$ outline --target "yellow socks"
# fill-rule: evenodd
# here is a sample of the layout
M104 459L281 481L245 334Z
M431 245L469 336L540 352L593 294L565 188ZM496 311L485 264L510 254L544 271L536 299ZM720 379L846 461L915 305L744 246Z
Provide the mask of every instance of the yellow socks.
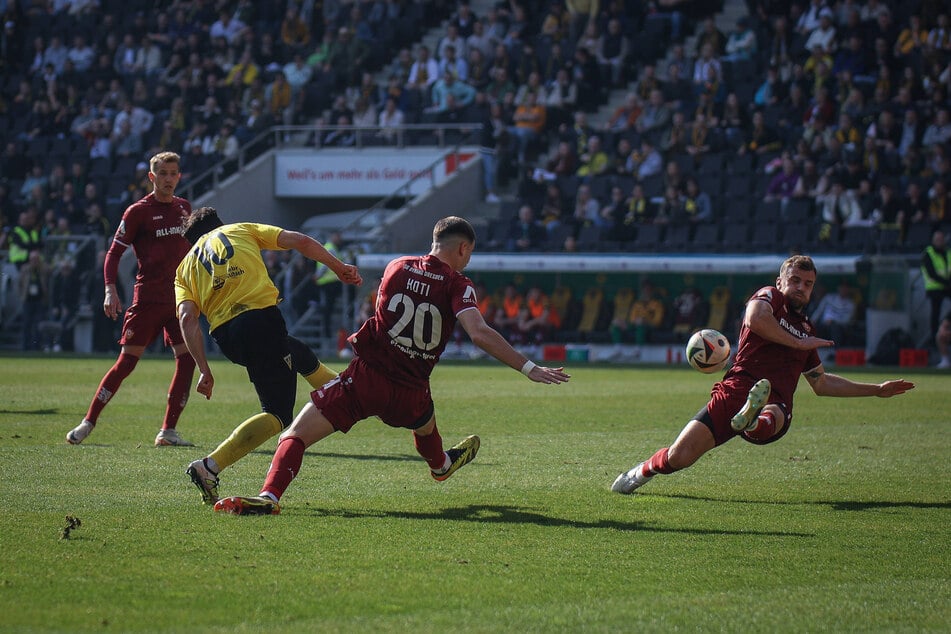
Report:
M308 375L304 375L305 380L315 389L318 389L331 380L337 377L337 373L330 369L321 362L315 371Z
M279 420L273 414L265 413L260 413L246 420L235 429L228 438L219 445L208 457L216 462L220 470L233 464L273 436L281 432L282 426Z

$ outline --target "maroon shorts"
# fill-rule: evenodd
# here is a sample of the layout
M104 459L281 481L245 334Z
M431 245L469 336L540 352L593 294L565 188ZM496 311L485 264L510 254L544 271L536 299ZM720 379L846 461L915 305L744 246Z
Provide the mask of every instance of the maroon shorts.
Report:
M713 434L716 446L721 445L738 435L749 442L756 444L767 444L780 439L788 430L791 424L792 410L787 404L779 399L775 393L770 396L768 403L777 405L783 412L785 419L785 424L781 432L764 441L747 437L744 433L735 432L730 424L733 416L745 405L750 390L757 380L752 377L738 374L715 384L711 391L711 400L693 418L708 427Z
M184 340L175 311L175 306L171 303L166 304L162 303L133 303L126 312L124 318L121 336L119 340L120 345L149 346L164 328L164 341L167 346L172 346L183 344Z
M371 368L359 358L355 358L339 376L311 393L311 400L336 430L346 433L359 421L376 415L387 425L400 428L416 429L426 424L433 416L434 406L428 385L422 389L416 389L394 383L384 375Z

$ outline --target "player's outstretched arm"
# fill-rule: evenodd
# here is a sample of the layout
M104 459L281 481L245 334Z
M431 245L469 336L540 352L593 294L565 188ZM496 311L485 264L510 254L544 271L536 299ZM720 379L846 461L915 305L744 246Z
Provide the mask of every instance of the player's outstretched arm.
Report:
M876 396L884 398L888 398L892 396L903 394L908 391L915 388L915 384L911 382L901 379L896 380L890 380L879 384L879 390Z
M348 284L361 285L362 281L358 268L354 265L344 263L331 253L321 244L309 236L295 231L283 230L279 235L277 241L279 247L286 249L294 249L310 259L318 262L330 268L341 281Z
M916 384L902 379L886 381L878 384L857 382L838 375L825 372L822 365L804 374L815 393L820 396L849 397L863 397L874 396L886 398L902 394L914 388Z
M550 368L536 365L516 350L494 329L487 324L478 309L469 309L458 314L459 321L475 345L494 357L504 364L523 373L534 382L549 384L557 384L566 382L570 379L570 375L564 372L564 368Z

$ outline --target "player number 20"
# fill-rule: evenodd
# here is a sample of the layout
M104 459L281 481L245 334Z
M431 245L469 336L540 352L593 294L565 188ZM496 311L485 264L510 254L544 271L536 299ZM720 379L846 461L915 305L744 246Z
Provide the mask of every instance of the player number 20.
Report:
M388 332L391 338L399 344L408 347L412 346L423 351L431 350L437 346L441 338L442 321L440 312L433 304L426 302L415 305L413 298L399 292L390 299L387 309L392 312L398 313L398 319ZM403 334L410 326L412 333L412 338ZM431 322L427 338L425 325L427 321Z

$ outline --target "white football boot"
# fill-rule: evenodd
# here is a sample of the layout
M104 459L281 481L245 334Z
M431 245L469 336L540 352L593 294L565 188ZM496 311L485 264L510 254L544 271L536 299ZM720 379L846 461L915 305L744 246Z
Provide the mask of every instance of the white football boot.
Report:
M647 483L653 476L643 476L643 467L644 463L642 462L626 472L620 474L615 480L611 486L611 491L622 494L631 494L633 491Z
M94 424L84 419L80 424L69 432L66 436L67 443L75 445L82 443L85 438L91 433L94 428Z

